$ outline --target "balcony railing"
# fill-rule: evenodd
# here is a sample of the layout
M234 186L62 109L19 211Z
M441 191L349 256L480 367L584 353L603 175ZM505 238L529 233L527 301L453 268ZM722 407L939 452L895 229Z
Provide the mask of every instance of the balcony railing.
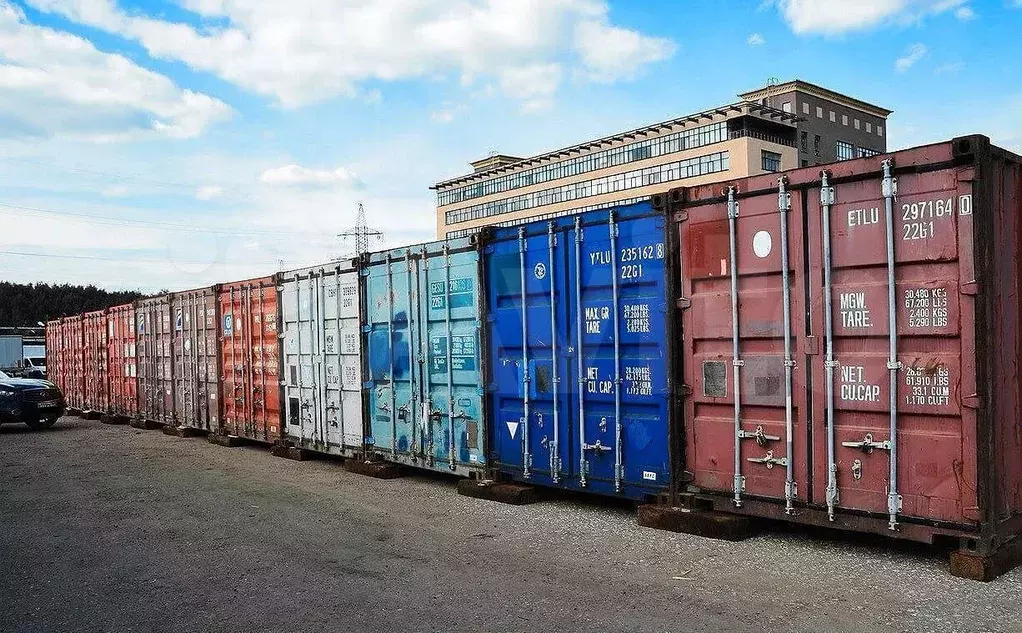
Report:
M790 147L796 147L796 139L789 139L779 136L753 130L729 130L729 138L731 140L744 137L748 137Z

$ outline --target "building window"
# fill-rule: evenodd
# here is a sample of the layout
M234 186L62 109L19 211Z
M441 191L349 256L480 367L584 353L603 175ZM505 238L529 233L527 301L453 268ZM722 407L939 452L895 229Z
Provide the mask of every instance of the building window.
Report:
M801 164L802 167L808 167L809 165L809 160L807 159L802 159Z
M872 133L872 123L870 122L866 122L866 132L868 133Z
M876 156L880 154L879 151L863 147L859 147L857 151L858 155L860 158Z
M816 156L819 157L821 154L821 139L820 135L815 135L814 142L814 151Z
M849 119L847 115L842 115L842 125L847 127L849 123Z
M804 102L803 105L803 113L807 115L809 115L811 111L810 105L808 102Z
M842 141L837 141L836 146L837 161L851 160L850 159L854 158L854 146L850 143Z
M563 185L445 212L445 222L448 226L468 221L521 211L619 191L726 171L730 169L729 153L725 151L603 177L591 180Z
M883 129L882 127L878 125L876 129L877 131L877 135L881 137L883 136Z
M834 111L830 111L829 113L829 117L831 122L836 122L836 114Z
M762 150L762 170L769 172L776 172L781 170L781 154L765 150Z
M816 111L816 116L821 119L822 119L824 115L823 112L823 108L819 106L817 106Z
M782 110L787 113L791 113L792 111L792 107L791 102L784 102L782 105Z
M804 153L808 153L808 131L801 131L801 151Z
M857 131L861 129L861 122L858 118L854 119L854 127Z

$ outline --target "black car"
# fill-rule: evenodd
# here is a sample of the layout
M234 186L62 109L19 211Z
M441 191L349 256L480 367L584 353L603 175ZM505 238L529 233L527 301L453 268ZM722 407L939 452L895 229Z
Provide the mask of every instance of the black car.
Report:
M23 422L33 429L45 429L51 427L64 412L66 407L63 394L54 384L45 380L21 378L12 378L0 371L0 424Z

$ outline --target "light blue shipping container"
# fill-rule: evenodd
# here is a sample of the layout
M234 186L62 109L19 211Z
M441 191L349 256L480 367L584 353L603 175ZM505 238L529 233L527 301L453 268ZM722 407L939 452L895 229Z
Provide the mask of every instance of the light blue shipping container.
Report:
M467 476L485 469L484 353L480 309L482 294L480 253L475 236L367 254L362 271L366 308L363 330L367 363L368 424L367 449L370 455L386 461Z
M541 485L639 499L667 491L671 484L670 331L668 297L669 252L664 215L647 202L494 230L485 250L489 351L492 362L490 433L491 465L509 478Z

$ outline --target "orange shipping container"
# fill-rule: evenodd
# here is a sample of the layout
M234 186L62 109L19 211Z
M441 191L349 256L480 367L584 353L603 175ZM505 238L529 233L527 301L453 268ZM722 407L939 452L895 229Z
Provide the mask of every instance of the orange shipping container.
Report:
M56 383L64 394L67 407L72 412L81 412L85 401L84 386L83 343L83 322L81 314L62 318L59 325L60 337L60 359Z
M220 285L219 291L221 358L221 386L222 420L221 433L269 443L276 442L280 438L279 320L276 276L272 276Z
M109 405L107 411L109 415L119 418L134 418L137 414L137 370L135 332L135 310L132 303L109 308L107 319L107 351L109 390Z

